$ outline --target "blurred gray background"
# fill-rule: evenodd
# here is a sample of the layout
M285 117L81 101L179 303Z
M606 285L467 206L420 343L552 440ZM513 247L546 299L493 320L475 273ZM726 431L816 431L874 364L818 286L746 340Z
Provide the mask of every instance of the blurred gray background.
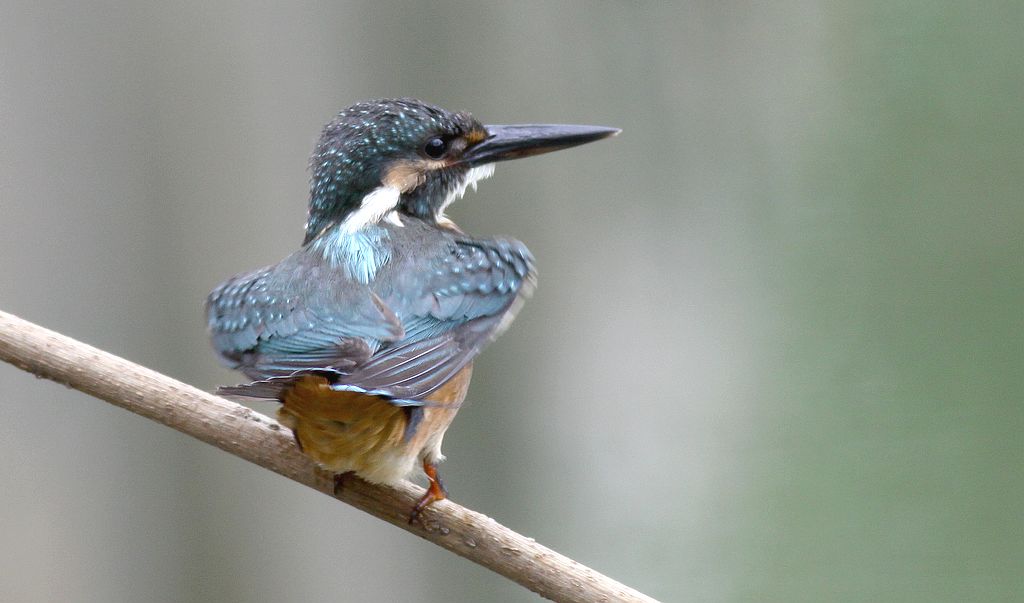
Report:
M203 298L223 277L279 260L301 243L307 188L306 159L322 125L343 107L361 99L405 94L473 113L486 122L580 122L622 127L617 139L554 155L500 165L496 175L451 210L470 233L514 235L529 244L541 267L540 287L511 330L480 358L468 403L446 437L444 475L455 499L655 597L670 601L1014 601L1024 599L1024 232L1024 7L1019 1L980 6L953 2L407 3L40 3L7 0L0 10L0 307L206 389L241 379L217 366L204 335ZM0 369L4 414L0 427L0 601L531 601L535 596L505 580L344 505L149 421L4 365Z

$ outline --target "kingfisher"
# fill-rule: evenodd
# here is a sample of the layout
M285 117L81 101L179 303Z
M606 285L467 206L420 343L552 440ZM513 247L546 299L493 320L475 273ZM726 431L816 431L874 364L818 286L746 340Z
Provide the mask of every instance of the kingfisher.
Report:
M213 348L222 363L245 374L252 382L219 389L219 393L236 397L278 400L278 421L292 430L297 447L334 476L336 490L350 474L372 483L392 484L407 478L419 463L429 482L428 489L412 510L408 521L413 522L425 507L448 496L437 470L443 436L466 396L474 358L509 325L537 282L534 259L524 244L514 239L478 237L463 232L445 213L450 204L493 173L495 163L572 147L618 134L618 128L575 125L484 125L467 112L454 112L411 98L364 101L343 110L325 127L312 155L308 214L302 246L279 263L235 276L218 285L207 298L206 312Z

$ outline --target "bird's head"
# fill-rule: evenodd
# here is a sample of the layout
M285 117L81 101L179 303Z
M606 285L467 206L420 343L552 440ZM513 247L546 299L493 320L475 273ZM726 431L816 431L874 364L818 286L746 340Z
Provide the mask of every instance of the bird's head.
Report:
M589 126L561 125L523 125L505 126L483 125L466 112L452 112L414 99L404 98L362 102L345 109L325 127L311 159L311 192L306 233L307 243L335 225L353 232L384 219L400 220L402 214L435 221L442 220L445 207L465 192L466 188L493 173L493 162L538 154L579 145L616 134L618 129Z

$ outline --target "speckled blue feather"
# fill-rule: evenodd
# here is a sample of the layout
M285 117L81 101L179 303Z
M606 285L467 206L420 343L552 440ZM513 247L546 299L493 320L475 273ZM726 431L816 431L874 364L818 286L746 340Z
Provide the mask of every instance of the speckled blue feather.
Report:
M402 98L368 101L356 104L340 112L334 120L326 125L310 161L311 173L309 215L306 227L306 242L311 241L332 224L338 222L358 207L366 195L381 185L383 170L390 162L405 157L411 149L418 149L426 138L434 134L451 137L484 127L467 113L453 113L415 99ZM468 168L453 168L439 171L418 190L403 197L403 206L410 215L429 218L432 211L459 182Z
M418 187L395 198L399 219L352 224L346 221L382 183L381 177L390 161L413 161L427 136L456 136L482 126L467 114L450 112L410 99L363 102L344 111L327 126L313 156L309 217L304 247L275 265L235 276L218 286L207 299L208 328L220 360L258 382L226 391L239 395L275 397L288 377L311 372L328 376L334 386L372 393L408 406L423 400L466 366L507 324L536 281L533 258L523 244L515 240L474 238L436 220L453 194L466 188L468 166L433 168Z
M343 376L345 384L385 391L393 398L421 399L461 369L497 334L503 318L515 311L515 301L532 291L535 275L531 253L518 241L476 239L409 217L403 227L386 227L387 236L381 237L380 257L387 258L373 271L352 273L353 258L338 262L325 260L315 246L307 246L279 264L230 279L212 292L206 308L214 345L224 362L255 379L289 375L302 370L330 369Z

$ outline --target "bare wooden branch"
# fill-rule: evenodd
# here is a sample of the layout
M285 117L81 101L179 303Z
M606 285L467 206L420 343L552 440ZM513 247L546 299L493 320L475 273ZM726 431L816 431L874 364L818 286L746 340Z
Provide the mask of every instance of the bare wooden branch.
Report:
M275 421L241 405L210 394L156 372L4 312L0 311L0 358L30 373L56 381L168 426L333 497L333 485L294 445L290 432ZM421 537L504 576L550 600L570 602L655 601L650 598L497 523L493 519L449 501L438 501L423 513L423 524L408 525L408 513L424 490L407 481L394 488L371 485L358 479L347 480L338 499Z

